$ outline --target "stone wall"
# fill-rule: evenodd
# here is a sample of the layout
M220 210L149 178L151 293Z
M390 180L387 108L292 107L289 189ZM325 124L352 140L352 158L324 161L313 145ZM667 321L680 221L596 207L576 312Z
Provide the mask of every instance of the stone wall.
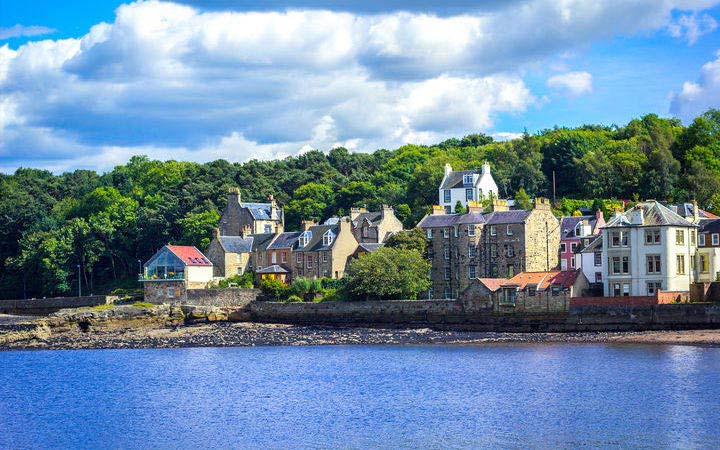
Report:
M5 314L48 314L63 309L95 306L104 304L113 303L118 300L118 296L87 296L83 297L61 297L38 299L30 299L0 300L0 313Z
M187 289L185 303L190 305L228 307L241 307L246 306L251 302L255 300L261 295L261 291L257 289L230 288L226 289Z

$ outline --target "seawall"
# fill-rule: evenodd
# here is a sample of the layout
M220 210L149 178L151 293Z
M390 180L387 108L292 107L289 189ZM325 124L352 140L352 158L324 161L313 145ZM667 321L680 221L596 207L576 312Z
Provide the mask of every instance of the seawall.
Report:
M82 297L60 297L37 299L24 299L0 300L0 313L5 314L19 314L38 315L47 314L58 311L61 309L87 307L113 303L118 300L118 296L86 296Z

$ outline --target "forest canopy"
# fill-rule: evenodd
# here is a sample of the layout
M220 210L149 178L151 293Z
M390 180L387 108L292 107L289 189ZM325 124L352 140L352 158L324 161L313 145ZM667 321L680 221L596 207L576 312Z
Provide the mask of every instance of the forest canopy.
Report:
M140 264L166 243L195 245L204 250L225 204L228 187L240 186L244 201L264 201L271 194L286 208L286 230L297 229L301 219L321 219L346 214L353 205L375 209L389 203L407 227L413 227L436 200L445 162L456 170L481 167L484 161L489 161L502 198L514 198L517 194L524 205L534 196L553 197L552 178L555 173L556 206L566 214L578 204L607 205L620 204L609 199L681 201L697 200L701 207L720 214L720 110L709 110L686 127L680 121L649 114L622 126L587 125L575 128L554 128L506 142L496 142L490 137L479 133L429 146L406 145L394 150L381 149L371 153L355 153L337 147L326 153L316 150L280 160L233 163L223 160L204 163L152 160L140 155L104 174L82 170L56 175L44 170L21 168L11 175L0 175L0 298L51 296L75 292L79 272L84 292L102 293L119 286L134 286Z

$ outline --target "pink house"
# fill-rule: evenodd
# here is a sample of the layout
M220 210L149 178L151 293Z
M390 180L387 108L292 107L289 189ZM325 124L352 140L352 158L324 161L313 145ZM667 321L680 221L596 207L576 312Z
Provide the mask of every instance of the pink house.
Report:
M586 216L573 216L561 218L561 237L559 253L560 265L560 270L568 270L575 269L580 267L580 257L579 252L592 241L593 237L600 234L600 229L605 226L605 221L602 213L599 209L594 216L590 215Z

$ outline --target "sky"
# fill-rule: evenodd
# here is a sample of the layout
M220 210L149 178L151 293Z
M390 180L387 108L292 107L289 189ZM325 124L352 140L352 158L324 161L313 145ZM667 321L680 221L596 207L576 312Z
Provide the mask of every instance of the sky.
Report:
M220 158L235 162L286 157L315 149L326 151L341 145L355 152L397 148L405 143L434 144L448 138L481 132L502 140L556 126L575 126L590 123L622 125L647 113L679 118L686 124L710 107L720 107L720 0L510 0L380 1L276 0L258 1L200 0L157 1L3 0L0 10L0 172L11 173L20 167L42 168L58 173L80 169L107 171L140 153L161 160L211 161Z

